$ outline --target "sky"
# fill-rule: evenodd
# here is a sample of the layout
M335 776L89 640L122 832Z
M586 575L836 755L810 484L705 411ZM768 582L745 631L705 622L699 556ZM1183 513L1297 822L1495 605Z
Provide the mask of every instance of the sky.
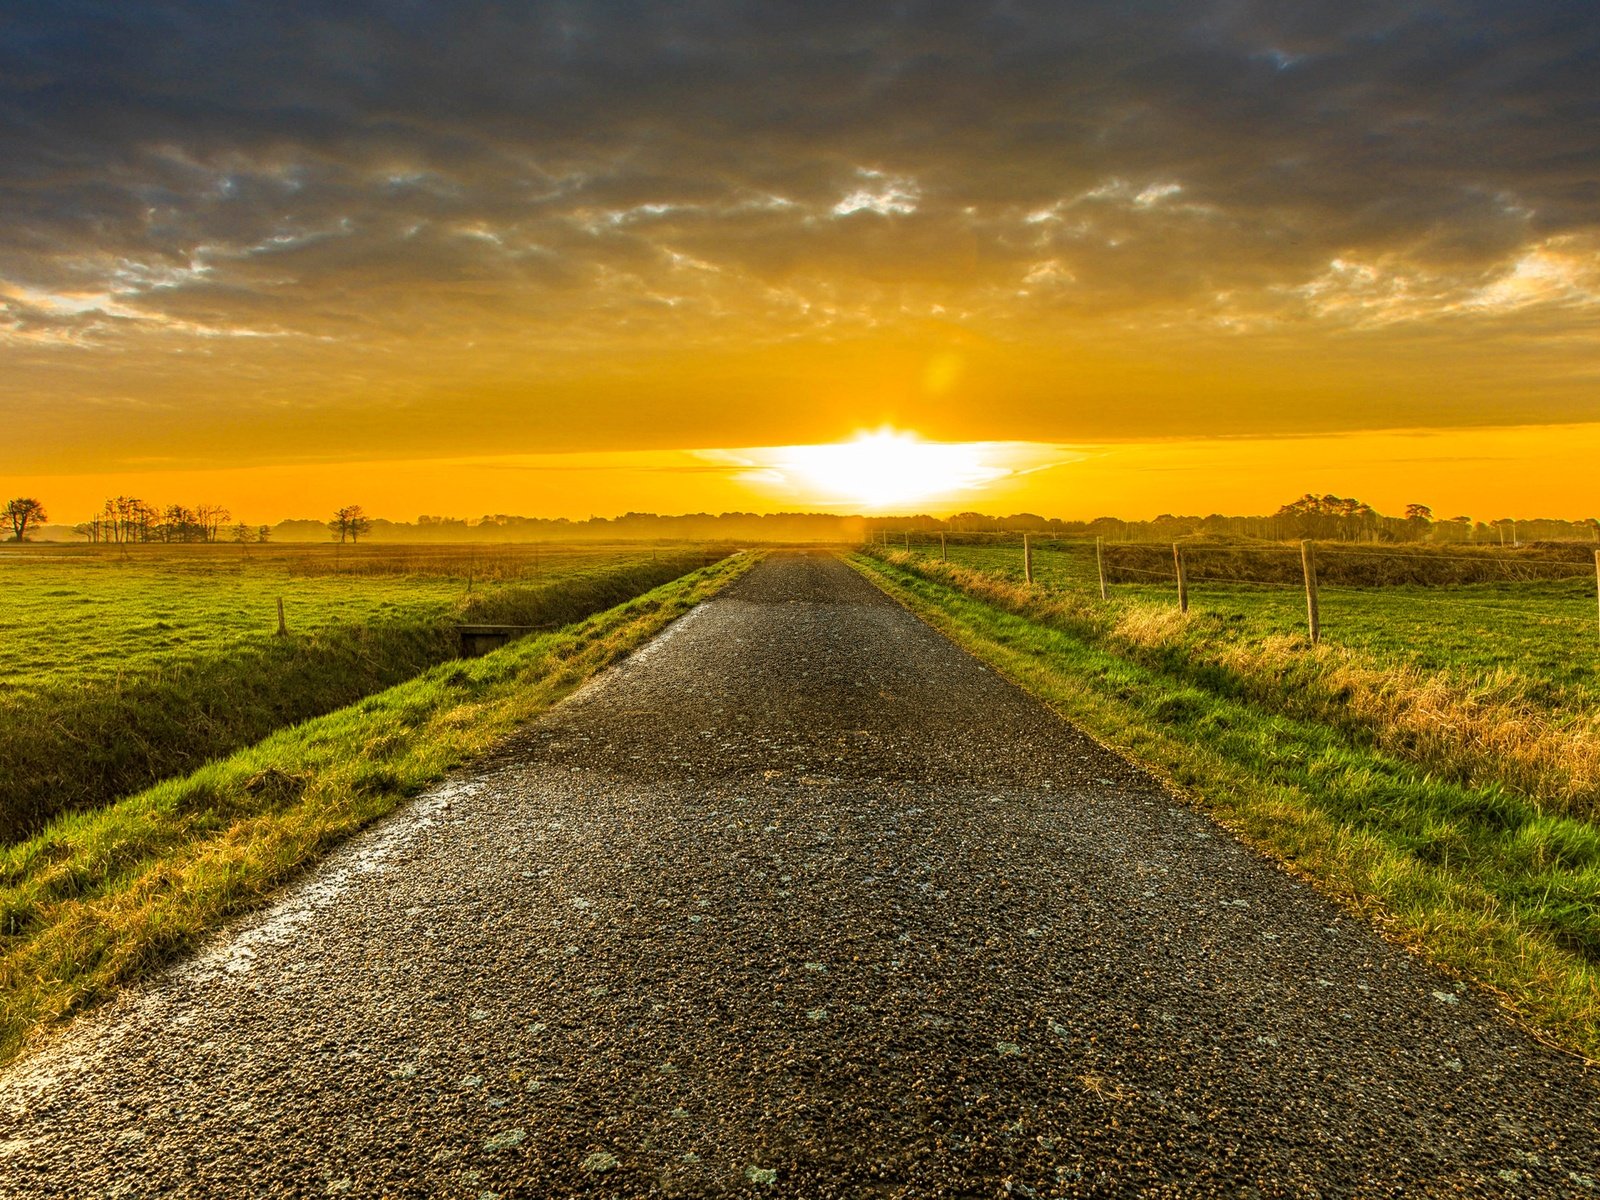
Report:
M1591 515L1600 407L1600 11L1590 0L1291 3L1212 0L1021 3L502 3L9 0L0 13L0 493L37 495L59 520L84 518L109 493L222 503L263 522L354 501L386 515L905 507L1092 515L1269 510L1307 490L1355 494L1391 511L1412 500L1474 515ZM891 496L859 443L835 454L803 449L865 437L899 453L888 473L920 476Z

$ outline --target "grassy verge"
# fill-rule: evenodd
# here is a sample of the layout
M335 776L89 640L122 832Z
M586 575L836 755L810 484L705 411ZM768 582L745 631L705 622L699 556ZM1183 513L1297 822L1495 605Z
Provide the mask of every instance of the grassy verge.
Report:
M1426 672L1492 681L1496 694L1517 696L1559 718L1580 721L1600 706L1600 656L1597 652L1594 568L1543 558L1462 559L1452 552L1434 554L1323 544L1317 550L1323 641L1359 652L1386 666L1410 665ZM1299 547L1278 545L1245 552L1185 542L1190 616L1230 625L1236 638L1262 640L1271 635L1298 636L1307 629ZM1172 548L1108 544L1104 551L1111 599L1128 603L1128 611L1176 607ZM1035 585L1054 594L1075 594L1102 614L1094 545L1043 542L1034 549ZM1024 581L1021 546L951 544L946 553L950 564L1018 585ZM912 543L912 553L923 563L939 559L941 547ZM1491 569L1505 573L1500 579L1475 578Z
M1483 776L1444 777L1399 745L1383 745L1364 724L1330 721L1314 706L1280 701L1286 693L1249 673L1283 671L1292 648L1280 645L1272 664L1243 660L1198 665L1173 642L1144 649L1124 628L1153 618L1135 611L1089 613L1041 591L1000 584L974 573L893 555L853 559L857 569L961 644L1105 743L1153 767L1253 844L1317 881L1328 891L1435 960L1495 989L1536 1028L1591 1058L1600 1058L1600 834L1596 825Z
M276 729L344 707L456 656L455 622L561 625L658 587L703 560L672 556L654 560L635 554L629 558L572 565L542 583L495 587L445 600L435 580L379 585L383 607L366 606L368 620L327 622L280 639L265 631L208 645L198 654L124 637L119 660L127 664L127 676L68 678L64 667L27 680L29 686L0 697L0 842L21 841L59 813L94 808L259 741ZM208 588L215 593L187 617L189 625L202 624L230 599L210 577L167 576L148 588L175 608ZM317 609L303 593L295 599L297 619ZM342 592L360 591L361 584L339 581ZM186 623L174 614L174 629Z
M481 659L453 662L331 714L279 731L257 745L104 808L58 818L34 838L0 852L0 1060L12 1058L33 1032L73 1014L180 954L235 913L249 909L336 843L484 751L514 727L541 712L748 569L754 558L738 554L559 631L524 639Z

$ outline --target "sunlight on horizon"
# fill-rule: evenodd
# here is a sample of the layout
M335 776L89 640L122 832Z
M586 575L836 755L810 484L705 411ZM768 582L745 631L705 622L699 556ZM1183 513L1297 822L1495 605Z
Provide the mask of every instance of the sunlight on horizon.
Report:
M915 433L886 427L870 432L861 432L848 441L745 450L733 453L750 468L734 477L743 482L788 491L805 502L830 506L858 506L870 512L893 506L949 499L980 490L1005 479L1052 464L1019 463L1017 446L992 442L946 443L925 441Z

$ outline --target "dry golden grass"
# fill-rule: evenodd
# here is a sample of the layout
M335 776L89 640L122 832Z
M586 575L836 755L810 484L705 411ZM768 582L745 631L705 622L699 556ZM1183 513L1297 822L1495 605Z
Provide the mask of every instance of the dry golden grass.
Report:
M1593 1059L1600 1056L1600 826L1592 817L1593 720L1570 720L1521 697L1519 681L1386 670L1358 655L1291 637L1245 643L1237 624L1203 614L1030 587L922 558L880 554L855 560L864 573L961 644L1103 741L1160 773L1179 794L1201 805L1245 840L1312 879L1356 913L1429 957L1492 988L1542 1035Z
M1547 811L1593 820L1600 815L1600 715L1554 710L1529 698L1527 681L1510 672L1425 671L1402 663L1381 662L1362 652L1327 644L1313 646L1306 637L1275 635L1253 642L1207 613L1183 614L1171 606L1134 602L1103 603L1080 593L1057 592L1004 580L986 573L901 552L889 552L886 561L948 584L1008 611L1063 626L1111 642L1139 659L1190 674L1223 673L1222 683L1246 697L1290 713L1365 733L1382 749L1452 779L1470 783L1494 782L1512 788Z

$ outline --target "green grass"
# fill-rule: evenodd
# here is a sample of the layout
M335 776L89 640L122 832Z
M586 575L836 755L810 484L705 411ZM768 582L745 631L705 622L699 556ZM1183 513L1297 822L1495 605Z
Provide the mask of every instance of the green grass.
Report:
M1365 588L1322 582L1320 597L1322 636L1328 642L1419 669L1485 677L1515 674L1522 694L1558 710L1582 711L1600 704L1600 626L1593 569L1561 563L1528 572L1541 578L1433 586L1409 584ZM1213 549L1202 546L1187 550L1190 610L1236 623L1242 636L1299 635L1306 631L1306 607L1296 547L1265 551L1288 564L1293 581L1258 584L1207 577ZM1042 588L1099 596L1093 544L1044 542L1035 551L1035 580ZM1131 570L1110 587L1114 600L1160 606L1177 605L1169 552L1142 558L1140 570L1160 569L1166 578L1135 582ZM1020 584L1023 577L1021 546L949 545L949 562ZM1341 550L1319 550L1320 569L1326 577ZM913 544L914 554L932 560L940 553L937 544ZM1113 563L1124 548L1112 546L1107 551ZM1361 548L1343 552L1356 559Z
M104 999L119 987L176 957L231 916L250 908L339 841L489 748L506 733L544 710L746 570L754 557L738 554L561 630L524 639L480 659L449 662L344 709L278 731L255 746L102 808L60 817L27 841L0 851L0 1060L14 1056L33 1033Z
M22 839L59 812L95 807L259 740L275 729L351 703L455 656L457 622L564 623L657 586L704 560L701 555L628 546L483 554L468 546L421 554L412 548L298 548L267 552L200 546L137 549L125 560L118 551L0 554L0 581L9 600L0 643L0 842ZM290 636L275 637L278 596L285 596Z
M26 696L72 684L87 685L156 674L272 643L277 629L277 599L283 598L291 634L312 637L349 627L447 617L467 596L470 576L474 595L495 586L545 583L597 569L681 557L684 548L619 544L566 547L269 546L248 548L200 545L110 547L0 546L0 697Z
M1536 1027L1589 1057L1600 1057L1600 830L1567 801L1516 784L1460 746L1448 755L1438 745L1383 733L1381 712L1361 709L1366 688L1385 690L1401 717L1423 677L1406 668L1388 672L1358 652L1281 637L1247 648L1231 622L1197 615L1185 620L1137 601L1106 604L1072 590L1021 587L978 572L892 554L856 558L857 567L948 634L1110 746L1148 764L1238 832L1435 959L1501 992ZM1477 740L1468 721L1464 740Z

